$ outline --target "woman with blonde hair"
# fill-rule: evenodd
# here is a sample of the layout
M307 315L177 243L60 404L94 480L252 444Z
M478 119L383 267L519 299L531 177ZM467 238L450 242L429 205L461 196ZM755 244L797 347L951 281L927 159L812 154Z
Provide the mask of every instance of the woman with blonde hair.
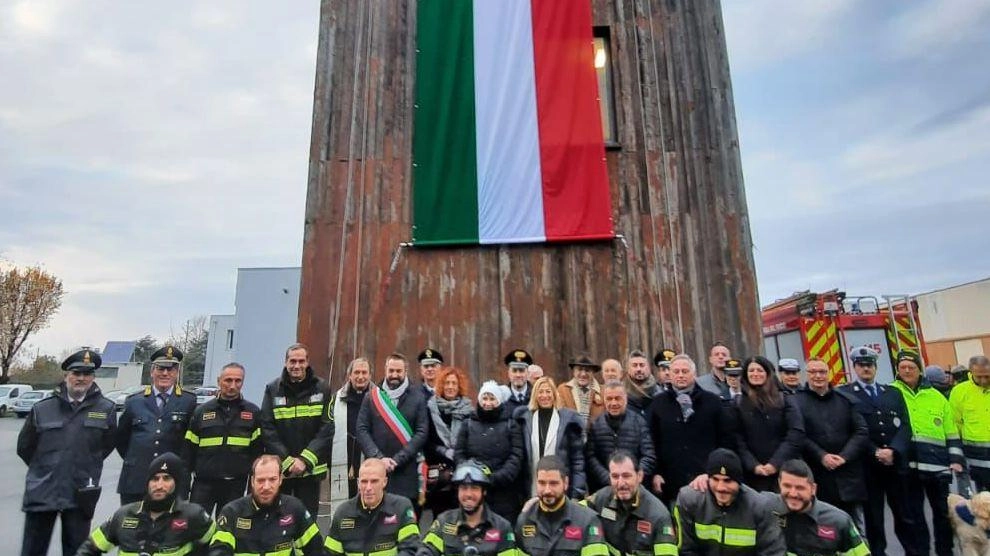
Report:
M533 393L528 406L517 408L514 415L521 433L524 458L523 472L528 473L527 480L521 482L527 490L524 494L525 499L533 495L536 463L545 455L555 455L562 459L567 467L570 481L567 495L573 498L582 498L586 493L585 463L583 449L583 432L582 419L576 411L562 407L556 385L552 378L545 376L533 383Z

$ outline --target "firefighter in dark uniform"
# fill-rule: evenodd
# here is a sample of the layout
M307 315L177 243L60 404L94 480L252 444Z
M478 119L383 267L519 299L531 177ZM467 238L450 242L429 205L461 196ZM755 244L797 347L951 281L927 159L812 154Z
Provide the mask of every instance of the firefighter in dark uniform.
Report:
M468 460L457 467L453 475L452 482L456 485L459 507L441 513L434 521L424 539L424 545L420 552L424 556L457 555L473 552L481 556L516 556L513 526L504 518L493 512L484 501L486 492L491 485L490 472L478 463Z
M73 554L86 538L101 490L99 486L104 460L113 450L115 441L116 415L114 403L103 397L99 388L94 382L96 369L100 367L101 357L96 353L86 349L69 356L60 366L66 371L64 382L55 389L53 395L36 403L27 418L17 439L17 454L28 466L22 509L25 514L21 556L42 556L47 554L55 519L61 514L62 554Z
M250 494L227 504L221 511L216 524L216 531L210 543L209 556L261 555L276 556L284 555L305 556L324 556L323 539L314 518L298 498L279 492L283 482L280 458L267 453L254 461L250 481Z
M192 393L183 391L178 382L182 352L173 346L165 346L151 355L151 385L127 398L117 431L117 450L123 460L117 491L120 495L122 506L143 499L146 490L145 473L153 459L166 452L181 453L185 434L196 403L196 397ZM182 485L178 494L179 498L186 498L188 485Z
M895 534L903 546L914 546L916 533L916 518L904 510L904 495L912 433L907 408L902 395L895 387L875 383L878 353L866 346L852 349L849 355L855 374L855 381L839 387L838 391L851 400L855 408L863 417L867 424L869 435L869 448L862 458L867 492L867 501L864 505L864 519L867 539L873 555L883 556L887 545L884 523L884 500L890 506L894 521Z
M347 500L338 507L332 518L324 546L330 556L381 553L397 556L414 556L421 547L417 518L410 500L406 497L385 492L388 480L385 463L379 458L369 458L362 462L358 476L358 496Z
M251 464L262 452L260 421L260 409L254 404L243 399L241 391L246 370L239 363L230 363L223 368L218 379L219 391L216 398L206 402L195 409L185 436L184 459L195 473L190 500L200 505L210 514L218 513L227 503L244 495Z
M690 484L679 491L674 511L680 542L680 554L689 556L700 555L716 555L785 556L785 543L780 527L769 505L758 492L742 484L743 476L741 461L735 453L723 448L718 448L709 455L706 465L709 486L705 491L695 490Z
M118 547L120 554L181 554L195 555L204 554L215 530L214 522L201 506L177 498L178 486L189 481L183 461L173 453L166 453L153 460L148 471L147 490L143 500L125 505L114 513L112 517L95 529L75 556L98 556Z
M309 365L308 348L299 343L289 346L286 352L285 365L280 376L267 385L264 394L261 415L262 436L266 453L273 454L280 458L285 479L281 491L300 499L315 519L319 514L320 483L327 476L331 444L335 430L333 418L333 395L327 382L316 376Z
M590 496L584 503L598 514L603 526L605 540L611 548L610 553L614 555L652 555L657 556L678 554L677 540L671 515L662 502L642 486L643 474L634 456L624 450L617 450L609 459L610 484Z
M761 494L769 504L784 534L788 555L799 556L869 556L870 551L849 514L834 506L816 499L816 483L811 469L803 460L790 460L781 465L779 476L780 494L765 492Z
M554 454L542 457L536 467L536 477L537 501L524 508L517 521L516 534L517 545L524 554L531 556L548 556L558 553L586 556L608 556L609 552L598 515L587 507L567 498L568 478L564 462Z

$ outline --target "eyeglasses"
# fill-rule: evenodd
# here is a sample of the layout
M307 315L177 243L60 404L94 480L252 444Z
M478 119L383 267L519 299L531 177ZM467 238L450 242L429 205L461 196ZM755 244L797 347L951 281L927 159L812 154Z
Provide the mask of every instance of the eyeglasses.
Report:
M95 370L90 370L74 369L68 372L73 375L82 376L95 376Z

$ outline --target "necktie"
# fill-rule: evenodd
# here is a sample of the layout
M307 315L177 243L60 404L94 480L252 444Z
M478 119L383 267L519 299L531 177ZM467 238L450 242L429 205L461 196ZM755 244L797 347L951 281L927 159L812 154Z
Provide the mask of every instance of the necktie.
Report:
M76 400L72 400L70 403L71 406L73 410L77 409L79 406L81 402Z
M167 402L168 398L167 394L163 393L159 393L157 397L158 397L158 404L157 404L160 411L161 411Z
M872 400L876 398L876 390L875 385L871 384L867 384L866 387L868 393Z

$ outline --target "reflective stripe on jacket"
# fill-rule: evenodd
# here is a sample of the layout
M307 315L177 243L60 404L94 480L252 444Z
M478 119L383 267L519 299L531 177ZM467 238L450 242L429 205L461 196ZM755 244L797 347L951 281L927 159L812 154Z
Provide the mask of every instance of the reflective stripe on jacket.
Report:
M788 553L797 556L868 556L870 551L849 515L836 507L819 500L813 500L812 505L803 512L790 512L780 494L765 492L761 494L770 505L783 531Z
M954 420L961 437L963 451L969 466L990 470L990 388L980 387L970 380L954 386L949 396L949 400L953 413Z
M311 368L307 368L305 377L300 383L290 383L287 371L283 369L281 376L268 384L265 389L261 413L262 436L266 453L277 455L282 461L283 472L291 466L293 456L300 458L307 464L304 476L321 476L327 473L331 445L334 433L333 409L334 399L328 384L322 379L314 375Z
M961 443L949 402L943 395L922 379L916 391L897 378L891 385L901 392L909 412L912 431L912 455L908 463L909 467L925 473L949 473L949 463L965 464Z
M169 510L153 521L141 502L130 503L117 510L112 517L95 529L79 549L75 556L97 556L111 551L115 547L119 547L119 554L133 554L146 553L152 556L166 556L190 554L199 549L208 545L215 530L215 525L211 517L198 505L177 500Z
M406 497L385 493L381 503L372 510L364 509L358 498L349 499L340 505L332 518L324 547L329 554L335 556L349 555L386 556L414 556L421 546L417 519L411 503Z
M210 544L210 556L226 556L258 554L268 556L323 556L323 538L314 520L299 499L281 493L272 505L260 508L250 495L238 499L225 506L217 519L217 527Z
M728 506L719 506L712 493L695 491L689 486L683 487L679 492L674 512L677 525L681 555L726 555L783 556L785 552L785 544L782 532L770 507L755 490L742 484L735 500Z

